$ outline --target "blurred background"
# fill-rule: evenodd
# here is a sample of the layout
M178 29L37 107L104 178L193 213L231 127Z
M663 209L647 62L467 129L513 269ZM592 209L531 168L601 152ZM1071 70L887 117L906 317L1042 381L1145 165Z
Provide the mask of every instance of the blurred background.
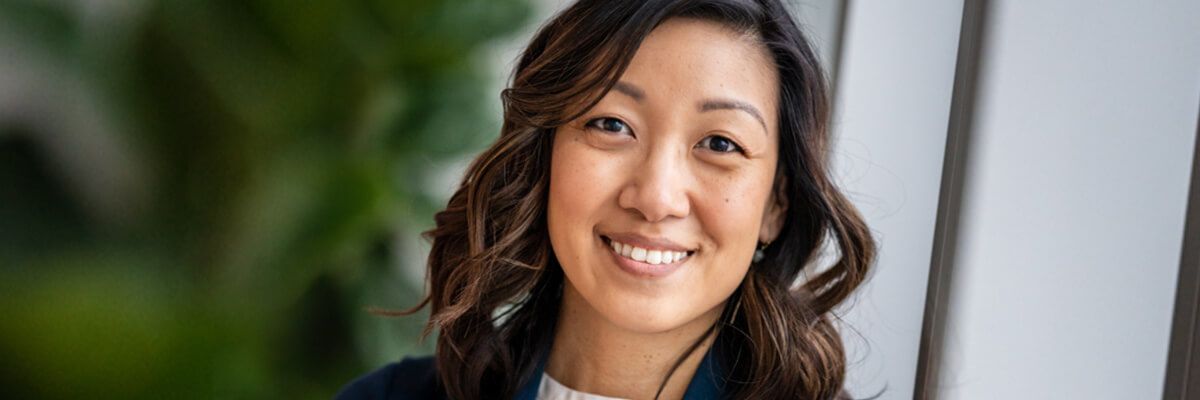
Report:
M366 308L407 309L421 298L427 244L420 236L452 192L470 158L496 137L501 122L499 95L525 42L566 0L360 0L291 2L270 0L0 0L0 398L328 398L349 379L407 355L430 354L436 337L419 340L426 312L406 318L373 317ZM834 89L835 177L863 213L881 245L877 268L856 297L837 312L848 351L850 393L884 399L1188 399L1200 392L1200 337L1200 189L1195 164L1200 93L1200 2L1177 0L1137 4L1112 0L855 2L843 0L785 0L824 60Z
M434 340L417 341L425 317L386 318L367 315L365 307L406 308L415 305L422 291L424 242L418 238L453 189L461 164L493 139L499 130L499 92L507 66L491 66L497 44L535 22L525 0L391 1L74 1L2 0L0 4L0 391L5 398L328 398L351 378L403 355L431 353Z

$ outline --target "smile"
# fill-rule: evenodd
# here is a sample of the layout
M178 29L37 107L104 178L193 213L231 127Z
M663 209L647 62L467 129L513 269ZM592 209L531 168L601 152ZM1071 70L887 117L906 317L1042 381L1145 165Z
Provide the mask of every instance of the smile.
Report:
M689 257L694 252L690 251L674 251L667 249L663 249L645 248L620 242L616 240L606 237L602 237L612 249L615 254L623 258L651 265L661 265L677 263Z

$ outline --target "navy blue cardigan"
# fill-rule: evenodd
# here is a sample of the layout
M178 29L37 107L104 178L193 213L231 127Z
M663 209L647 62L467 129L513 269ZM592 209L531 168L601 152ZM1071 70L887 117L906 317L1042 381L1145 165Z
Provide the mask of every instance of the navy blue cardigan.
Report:
M443 400L447 397L441 387L433 357L429 356L417 358L406 358L400 362L390 364L355 380L346 386L334 398L338 400ZM721 399L724 380L720 368L710 349L706 354L687 388L684 396L685 400ZM546 361L544 357L539 363L532 379L521 387L514 400L535 400L544 370Z

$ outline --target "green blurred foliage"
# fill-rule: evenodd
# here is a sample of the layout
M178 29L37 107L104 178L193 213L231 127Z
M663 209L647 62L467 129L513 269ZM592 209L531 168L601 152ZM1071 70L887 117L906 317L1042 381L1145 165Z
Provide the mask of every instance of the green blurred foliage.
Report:
M417 343L424 316L392 319L366 314L365 307L405 308L417 303L423 284L404 272L406 259L420 259L421 248L403 245L432 224L432 215L444 202L444 168L480 149L498 133L498 94L486 90L493 85L482 49L526 24L532 10L525 0L388 0L303 1L249 0L90 2L0 0L0 49L23 49L17 65L40 91L25 114L0 111L0 317L0 392L4 398L328 398L349 379L405 354L430 353L434 338Z

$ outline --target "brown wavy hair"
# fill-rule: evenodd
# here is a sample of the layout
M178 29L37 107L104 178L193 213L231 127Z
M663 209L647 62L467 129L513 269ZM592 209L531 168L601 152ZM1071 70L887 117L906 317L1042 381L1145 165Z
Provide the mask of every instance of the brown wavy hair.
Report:
M845 356L840 337L832 321L832 311L864 281L875 256L875 242L858 212L832 182L828 171L830 102L826 77L810 44L779 0L579 0L543 26L522 54L509 87L503 91L504 121L498 140L476 158L445 209L435 215L436 227L424 234L433 242L428 261L428 295L407 314L429 305L433 308L425 334L437 329L436 363L441 384L451 399L511 397L536 373L538 361L549 354L564 278L547 236L546 213L551 152L555 129L587 111L615 84L645 37L659 24L672 16L713 20L759 39L773 57L779 74L780 155L775 190L789 205L781 235L765 248L765 258L751 266L739 288L730 297L717 324L688 350L693 352L708 335L717 334L712 350L725 371L726 393L738 399L828 399L844 396ZM814 272L817 250L830 238L840 254L832 267ZM676 361L671 373L682 363L686 353Z

